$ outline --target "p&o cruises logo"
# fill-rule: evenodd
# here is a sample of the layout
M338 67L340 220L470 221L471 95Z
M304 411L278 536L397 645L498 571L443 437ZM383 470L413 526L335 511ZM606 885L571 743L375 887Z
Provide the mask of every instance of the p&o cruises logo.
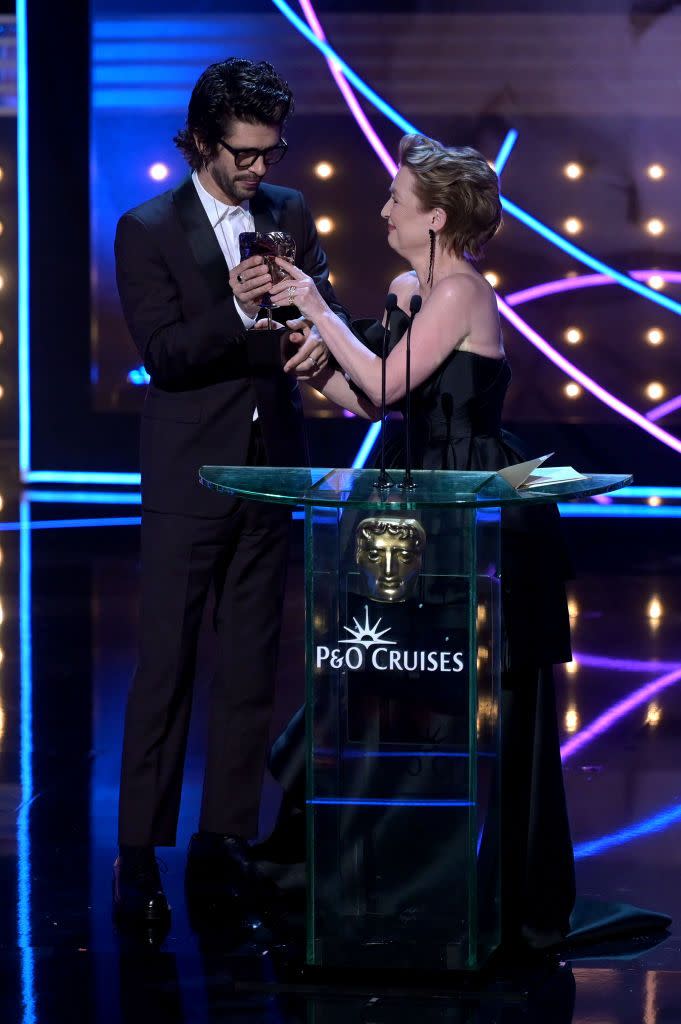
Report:
M463 651L413 649L409 650L401 648L397 641L385 638L391 631L391 627L380 630L381 618L372 626L369 620L368 605L365 605L365 619L363 624L354 618L354 627L344 626L351 638L340 640L337 648L320 645L316 647L316 669L330 668L357 671L367 670L397 672L462 672L464 668L464 655Z

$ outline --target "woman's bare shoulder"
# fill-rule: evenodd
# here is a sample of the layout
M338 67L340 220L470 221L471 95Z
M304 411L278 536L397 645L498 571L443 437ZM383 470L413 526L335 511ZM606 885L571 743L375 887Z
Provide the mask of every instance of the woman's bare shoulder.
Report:
M393 279L390 283L388 291L395 294L397 298L398 304L404 311L408 310L411 296L418 291L418 277L414 271L406 271Z

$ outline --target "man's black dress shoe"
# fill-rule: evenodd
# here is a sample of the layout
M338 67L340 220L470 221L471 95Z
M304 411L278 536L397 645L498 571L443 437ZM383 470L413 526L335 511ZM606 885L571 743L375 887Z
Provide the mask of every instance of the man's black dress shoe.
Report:
M278 896L276 885L260 875L251 857L249 844L239 836L200 832L194 834L190 840L185 877L185 891L191 919L196 921L203 916L217 914L232 921L257 919L274 907Z
M133 848L121 853L114 863L112 888L114 917L118 924L137 925L164 929L170 926L171 913L161 882L158 865L153 850L142 849L138 850Z

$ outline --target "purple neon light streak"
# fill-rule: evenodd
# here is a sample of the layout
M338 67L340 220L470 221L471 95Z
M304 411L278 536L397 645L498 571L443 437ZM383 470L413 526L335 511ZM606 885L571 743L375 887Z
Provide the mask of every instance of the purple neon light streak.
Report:
M625 672L646 673L656 670L670 671L681 669L681 662L672 662L652 660L623 659L574 651L574 660L581 666Z
M634 691L627 697L613 705L589 725L563 744L561 748L561 758L563 762L615 725L619 720L664 690L678 682L681 678L681 667L662 676Z
M681 408L681 394L680 394L652 409L646 414L646 418L652 422L656 422L675 411Z
M681 440L659 427L644 416L607 391L553 348L548 342L524 321L501 297L497 296L498 307L503 316L529 341L560 369L588 391L601 402L669 447L677 453L681 455Z
M373 128L361 107L352 89L345 78L338 64L328 57L327 64L336 83L357 122L367 139L391 177L395 176L397 172L397 165L390 155ZM316 37L325 42L326 38L324 31L309 0L300 0L300 6L309 25Z
M506 300L509 305L514 307L521 304L557 294L585 288L612 285L617 283L614 279L602 274L589 274L566 278L562 278L542 283L506 296ZM653 275L657 275L670 283L681 283L681 271L651 269L630 271L629 276L643 282Z

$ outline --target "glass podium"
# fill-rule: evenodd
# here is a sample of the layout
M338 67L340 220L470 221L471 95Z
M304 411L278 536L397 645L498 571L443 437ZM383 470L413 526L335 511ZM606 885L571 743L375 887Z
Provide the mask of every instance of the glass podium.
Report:
M501 513L505 506L568 500L611 491L630 482L628 476L596 475L568 484L517 491L494 472L416 471L411 491L398 486L403 473L393 471L393 485L379 491L377 470L204 466L199 473L204 486L245 498L305 508L306 618L305 624L307 815L308 856L307 965L332 969L363 968L474 970L481 967L500 941L499 773L502 634L500 547Z

